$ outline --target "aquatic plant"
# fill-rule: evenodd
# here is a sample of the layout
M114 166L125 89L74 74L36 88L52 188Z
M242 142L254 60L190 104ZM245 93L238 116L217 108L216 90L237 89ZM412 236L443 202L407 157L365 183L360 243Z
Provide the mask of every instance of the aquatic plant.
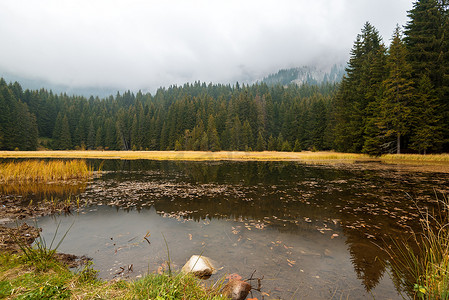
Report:
M40 234L34 245L29 245L23 242L18 238L14 237L14 239L17 244L22 251L23 255L22 257L26 262L30 263L35 266L37 270L47 270L53 261L57 250L63 242L74 223L71 224L71 225L63 235L58 242L54 248L53 246L57 236L60 225L60 221L57 226L54 235L49 245L47 242Z
M404 242L403 243L395 242L396 250L387 249L388 254L390 255L392 268L398 278L402 278L403 283L413 298L426 299L449 299L449 202L447 198L443 196L443 199L438 199L438 206L437 211L429 212L428 210L420 209L422 232L412 232L412 241Z
M47 161L39 160L27 160L16 162L16 161L0 164L0 183L18 183L41 182L51 182L64 181L72 179L86 179L92 177L93 173L93 169L83 160L51 160Z

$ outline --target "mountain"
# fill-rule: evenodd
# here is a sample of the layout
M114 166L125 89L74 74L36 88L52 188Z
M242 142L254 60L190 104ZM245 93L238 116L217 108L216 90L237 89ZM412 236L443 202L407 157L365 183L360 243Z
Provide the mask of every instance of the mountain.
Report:
M277 73L269 75L262 80L262 82L270 86L274 85L279 84L286 86L292 83L300 84L310 84L315 85L325 83L333 83L341 81L342 78L345 73L345 67L342 65L334 65L328 72L319 69L315 67L306 66L287 69L280 69Z
M278 84L286 86L292 83L296 83L300 85L305 83L315 85L323 83L332 83L339 82L345 73L345 69L343 65L335 65L328 71L309 66L286 69L280 69L277 73L268 75L263 80L246 80L247 83L263 82L270 86ZM75 87L67 85L53 83L44 79L34 78L18 75L0 70L0 77L4 78L6 82L19 82L24 89L39 90L43 88L47 90L52 90L53 93L58 94L64 93L68 95L74 95L83 96L87 98L91 96L95 97L104 98L117 94L117 92L123 90L119 88L91 86L79 86Z
M115 95L119 89L108 87L93 87L87 86L73 87L66 85L59 84L55 84L49 81L42 79L25 77L9 73L9 72L0 71L0 77L4 78L5 82L19 82L23 89L38 90L43 88L47 90L51 90L54 94L62 94L82 96L89 98L90 96L102 98L108 97L111 95Z

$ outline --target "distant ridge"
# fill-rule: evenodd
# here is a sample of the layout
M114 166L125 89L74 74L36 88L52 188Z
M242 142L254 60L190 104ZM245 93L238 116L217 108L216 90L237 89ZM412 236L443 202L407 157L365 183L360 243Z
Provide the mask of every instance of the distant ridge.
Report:
M88 98L91 96L96 97L104 98L108 97L112 95L115 96L119 90L115 88L109 87L97 87L93 86L71 87L67 85L59 84L55 84L43 79L31 78L23 76L15 75L11 73L0 71L0 77L4 78L5 82L19 82L24 89L37 90L43 89L50 90L56 94L63 94L81 96Z
M287 69L280 69L277 73L269 75L262 80L262 82L270 86L278 84L286 86L292 83L295 83L299 85L303 84L307 84L316 85L324 83L333 83L340 82L342 78L345 73L345 69L343 65L334 65L328 73L315 67L306 66Z

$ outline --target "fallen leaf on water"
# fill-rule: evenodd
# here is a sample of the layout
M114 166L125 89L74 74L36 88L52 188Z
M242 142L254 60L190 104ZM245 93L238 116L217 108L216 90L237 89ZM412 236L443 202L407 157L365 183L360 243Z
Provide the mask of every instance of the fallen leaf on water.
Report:
M287 259L288 263L293 264L293 266L296 262L297 261Z
M338 237L339 235L334 233L331 237L331 239Z
M261 292L262 297L263 296L265 296L269 297L270 295L269 294L265 292Z
M188 236L189 236L189 240L192 240L192 234L189 233Z

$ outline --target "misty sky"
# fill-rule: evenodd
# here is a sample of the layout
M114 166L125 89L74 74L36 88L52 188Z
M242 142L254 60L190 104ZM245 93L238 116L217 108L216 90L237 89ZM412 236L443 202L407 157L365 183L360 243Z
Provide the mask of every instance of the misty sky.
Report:
M412 8L413 0L293 0L289 1L241 0L178 1L120 0L1 0L0 5L0 74L7 72L20 76L47 80L53 83L74 86L94 86L138 90L153 90L158 87L191 82L197 80L216 83L231 83L260 78L279 69L307 65L326 66L347 61L350 50L357 35L366 21L373 23L388 44L396 24L403 25L407 22L407 11Z

